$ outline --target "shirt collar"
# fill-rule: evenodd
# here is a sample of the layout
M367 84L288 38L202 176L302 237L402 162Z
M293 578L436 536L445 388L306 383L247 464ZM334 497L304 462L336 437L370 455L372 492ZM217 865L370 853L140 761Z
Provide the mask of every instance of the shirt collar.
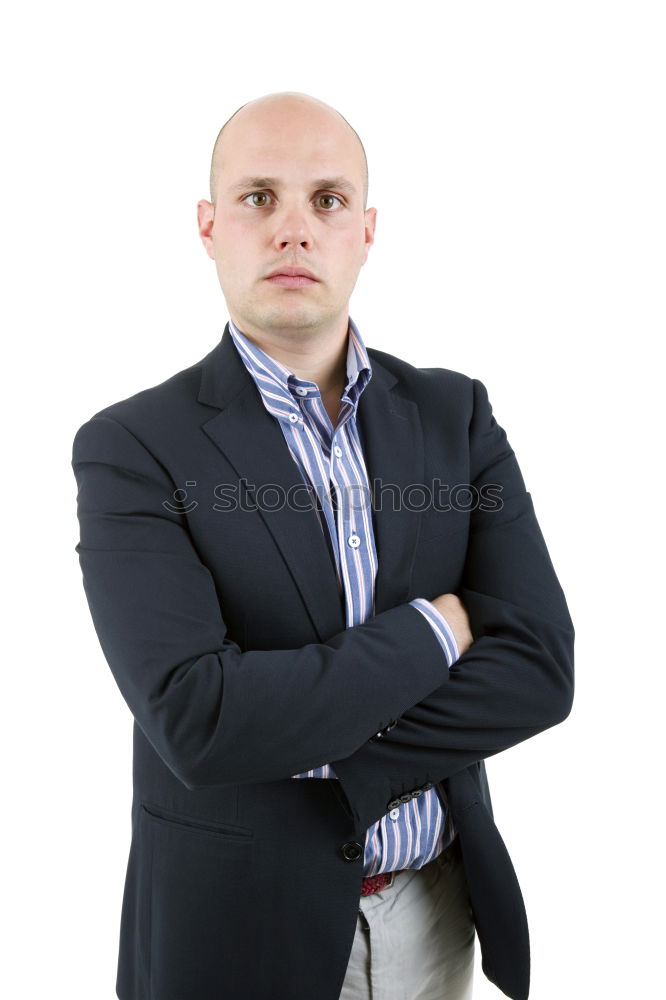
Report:
M278 402L292 404L308 395L317 395L319 391L315 382L301 379L281 363L269 355L246 337L229 318L229 330L241 357L268 407L274 411ZM359 398L372 376L371 363L359 331L353 320L349 316L348 325L348 341L346 369L347 375L347 383L342 396L348 396L354 407L355 412ZM305 393L297 391L297 388L306 389Z

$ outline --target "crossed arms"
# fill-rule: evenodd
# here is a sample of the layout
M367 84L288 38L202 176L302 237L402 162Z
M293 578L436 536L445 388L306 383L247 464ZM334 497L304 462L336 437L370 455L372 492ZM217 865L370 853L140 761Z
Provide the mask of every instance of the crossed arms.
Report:
M562 721L570 712L573 696L573 624L512 449L494 418L484 385L473 379L474 405L469 430L472 482L490 481L502 485L502 511L473 511L460 597L474 641L448 670L432 628L417 609L405 603L320 643L311 643L297 649L244 651L229 638L212 576L195 551L182 514L165 509L155 499L171 494L173 485L163 467L133 433L111 416L96 415L79 428L74 441L72 463L78 486L79 556L85 591L100 644L122 694L140 728L165 763L188 788L281 779L331 762L351 802L362 799L381 775L445 777ZM392 719L400 720L381 741L368 741Z

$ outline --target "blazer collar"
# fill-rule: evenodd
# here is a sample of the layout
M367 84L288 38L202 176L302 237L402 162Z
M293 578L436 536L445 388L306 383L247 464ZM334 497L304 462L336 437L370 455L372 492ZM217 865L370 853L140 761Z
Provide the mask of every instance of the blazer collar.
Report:
M375 614L406 602L420 517L395 499L405 496L408 486L424 482L424 453L421 423L417 403L399 392L400 382L379 360L378 353L369 347L373 375L359 398L357 411L373 503L373 521L378 562L375 592ZM246 499L250 502L257 487L268 483L277 485L285 497L290 488L302 488L303 479L290 454L280 426L263 404L259 391L237 351L227 323L220 342L203 360L198 400L220 411L204 422L202 428L248 486ZM315 510L301 511L286 504L276 510L259 509L259 513L289 568L322 643L347 627L335 572Z

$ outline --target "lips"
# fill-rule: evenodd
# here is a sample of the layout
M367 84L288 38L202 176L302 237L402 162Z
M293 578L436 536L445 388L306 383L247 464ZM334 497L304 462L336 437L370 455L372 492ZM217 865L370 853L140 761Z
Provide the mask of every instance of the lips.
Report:
M301 288L314 285L318 281L304 275L288 275L281 272L267 278L267 281L275 285L279 285L286 288Z
M265 278L272 284L277 285L289 289L302 288L315 284L318 280L309 269L303 267L289 266L286 265L275 270Z
M311 280L315 281L317 280L315 276L309 269L300 267L285 266L276 269L265 277L270 278L281 276L294 277L305 277Z

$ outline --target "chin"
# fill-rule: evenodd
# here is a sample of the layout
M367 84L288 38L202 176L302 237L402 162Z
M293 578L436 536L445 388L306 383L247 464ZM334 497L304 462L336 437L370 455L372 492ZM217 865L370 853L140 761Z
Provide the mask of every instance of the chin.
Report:
M279 327L310 327L321 322L322 317L320 312L302 304L295 304L291 306L280 306L260 311L252 310L255 317L254 321L257 325Z

